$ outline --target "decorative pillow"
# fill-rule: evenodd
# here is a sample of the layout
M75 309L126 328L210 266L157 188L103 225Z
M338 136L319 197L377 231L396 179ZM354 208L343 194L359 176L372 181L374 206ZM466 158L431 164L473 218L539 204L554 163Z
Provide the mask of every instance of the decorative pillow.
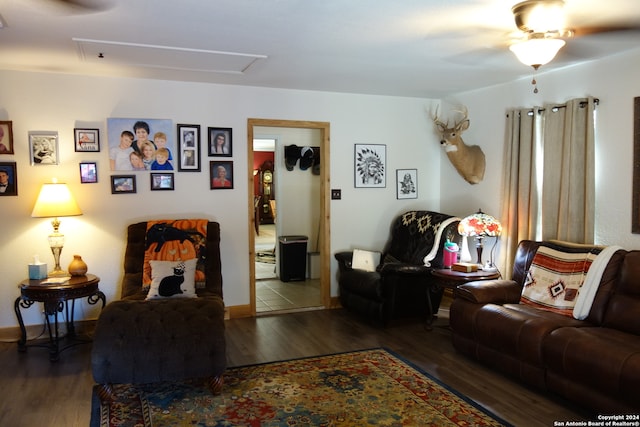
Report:
M352 268L372 272L376 271L376 269L380 262L381 253L357 249L354 249L353 252L352 264Z
M573 309L576 303L579 291L586 277L588 270L597 255L590 253L571 253L555 250L541 245L537 250L526 277L521 297L520 303L531 305L537 308L554 312L571 317L573 317Z
M151 268L151 273L152 279L149 291L146 299L171 298L193 298L197 297L195 290L195 273L197 260L196 258L184 261L159 261L153 260L149 261Z

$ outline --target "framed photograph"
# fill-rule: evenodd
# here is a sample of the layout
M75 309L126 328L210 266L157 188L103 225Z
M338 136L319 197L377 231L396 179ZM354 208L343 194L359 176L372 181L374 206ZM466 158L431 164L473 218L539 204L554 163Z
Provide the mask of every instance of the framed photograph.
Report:
M169 172L159 173L152 173L150 174L151 178L151 190L153 191L170 190L174 190L174 174Z
M12 127L12 121L0 121L0 154L14 154L13 136Z
M97 168L97 164L94 162L83 162L79 164L80 172L80 182L84 184L85 183L98 183Z
M417 169L397 169L396 172L397 194L397 199L417 199Z
M213 156L222 157L232 157L232 128L208 127L208 154L211 158Z
M200 134L200 125L179 124L177 125L178 135L178 171L185 171L198 172L201 170L200 149L200 143L201 139Z
M52 131L32 131L28 132L31 157L31 165L55 165L59 164L58 147L58 132Z
M382 188L386 187L386 145L368 144L355 144L354 165L355 188Z
M210 182L211 184L210 189L233 189L233 161L210 161Z
M18 196L17 183L17 169L16 162L0 162L0 196Z
M74 128L74 132L75 152L99 152L100 150L99 129L94 129Z
M111 175L111 189L113 194L136 193L136 175Z
M156 170L169 171L175 170L175 155L176 151L175 136L175 129L171 120L167 119L121 118L107 118L107 133L110 167L111 171L121 171L125 173L132 171Z

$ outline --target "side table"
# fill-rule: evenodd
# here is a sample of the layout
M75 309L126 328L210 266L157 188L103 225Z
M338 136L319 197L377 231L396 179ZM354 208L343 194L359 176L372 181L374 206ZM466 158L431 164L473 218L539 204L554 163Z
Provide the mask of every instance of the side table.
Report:
M456 288L461 285L468 282L482 280L491 280L500 278L501 276L498 270L489 271L479 270L475 272L463 272L455 271L451 269L444 268L442 269L436 269L432 270L432 276L436 279L433 283L434 286L455 291ZM428 298L429 299L428 304L430 312L429 321L429 325L431 325L436 315L433 311L430 299L430 292L427 292Z
M20 326L21 336L18 342L18 351L23 352L27 349L26 330L20 308L28 309L36 302L43 302L44 310L49 338L48 344L33 344L29 346L48 347L50 361L57 361L61 351L85 341L78 340L75 333L74 316L75 300L86 297L89 304L94 305L101 301L103 309L106 302L105 294L98 289L99 279L96 275L89 274L82 276L72 276L67 282L59 284L46 283L47 279L41 280L24 280L19 284L21 295L15 300L14 309ZM58 312L65 311L67 338L74 341L61 348L58 324ZM50 320L51 315L55 318L53 328Z

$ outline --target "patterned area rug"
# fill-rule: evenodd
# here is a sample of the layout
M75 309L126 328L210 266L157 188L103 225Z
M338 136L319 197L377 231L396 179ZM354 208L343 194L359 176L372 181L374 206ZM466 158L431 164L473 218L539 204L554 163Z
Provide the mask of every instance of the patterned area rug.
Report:
M222 395L212 396L202 382L168 383L138 386L122 385L115 386L116 399L109 405L101 405L94 390L91 425L96 427L127 426L145 427L186 426L253 426L257 427L296 426L502 426L506 423L384 349L376 349L227 369L225 376L225 385Z
M270 251L268 252L257 252L256 255L256 262L271 264L275 264L276 260L275 253L274 253Z

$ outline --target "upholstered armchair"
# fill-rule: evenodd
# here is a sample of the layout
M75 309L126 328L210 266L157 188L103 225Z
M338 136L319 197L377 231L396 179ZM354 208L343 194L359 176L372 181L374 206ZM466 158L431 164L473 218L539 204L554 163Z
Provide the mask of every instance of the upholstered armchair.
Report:
M222 385L222 375L226 365L224 310L220 253L220 229L218 223L204 220L179 220L182 227L186 223L197 223L199 231L177 231L172 227L154 227L146 222L129 225L128 230L121 298L108 304L100 314L96 327L92 351L92 371L102 399L110 399L114 383L149 383L197 378L206 378L213 393L220 392ZM168 257L196 258L198 266L190 269L191 262L174 260L179 269L168 281L162 280L156 289L155 275L148 264L155 268L171 261L148 261L150 252L156 258L164 254ZM177 275L185 278L179 288L172 283ZM144 285L145 277L152 280L150 286ZM194 285L191 289L186 287L187 281Z
M343 307L360 314L377 324L386 325L392 320L408 317L423 316L427 318L430 312L427 303L431 301L433 312L438 310L443 290L436 286L430 286L433 280L430 271L435 268L442 268L444 244L449 237L453 242L458 240L457 226L460 219L450 215L428 211L409 211L397 217L392 223L389 238L381 255L381 262L374 271L353 268L353 251L341 252L334 254L339 264L338 277L340 300Z

